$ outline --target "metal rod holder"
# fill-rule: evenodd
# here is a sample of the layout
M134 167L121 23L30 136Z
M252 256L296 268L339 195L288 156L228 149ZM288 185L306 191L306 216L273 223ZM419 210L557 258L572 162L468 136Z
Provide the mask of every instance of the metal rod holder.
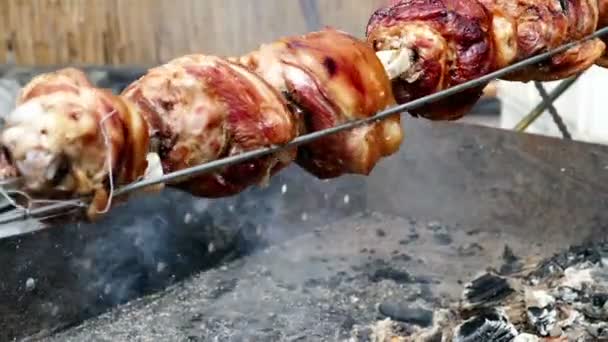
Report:
M514 128L514 130L519 132L523 132L537 120L548 108L553 106L553 102L568 90L578 79L581 75L577 75L577 76L567 79L561 82L550 94L545 94L548 96L543 97L542 101L523 118Z
M563 120L562 117L557 110L552 101L549 101L547 92L545 88L541 82L535 82L535 86L541 97L545 101L549 102L548 110L553 120L557 127L560 131L564 139L568 140L572 140L572 137L569 131L567 126Z

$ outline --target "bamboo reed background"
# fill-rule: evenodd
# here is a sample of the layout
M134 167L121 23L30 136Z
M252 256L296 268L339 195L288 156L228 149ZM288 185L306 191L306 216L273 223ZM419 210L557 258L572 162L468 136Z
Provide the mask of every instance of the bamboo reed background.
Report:
M191 53L205 53L221 55L237 55L256 48L261 43L271 41L283 35L303 33L307 31L306 21L299 0L32 0L0 0L0 63L12 63L25 66L34 65L88 64L103 65L143 65L158 64L180 55ZM371 12L380 6L383 0L316 0L320 15L321 24L333 26L362 37Z

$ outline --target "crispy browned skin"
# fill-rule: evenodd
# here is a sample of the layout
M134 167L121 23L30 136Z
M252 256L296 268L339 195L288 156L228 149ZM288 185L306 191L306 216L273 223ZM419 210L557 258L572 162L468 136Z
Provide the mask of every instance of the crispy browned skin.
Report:
M502 67L579 39L590 34L596 29L598 21L598 0L568 0L567 9L562 7L558 0L391 0L388 6L380 9L373 14L367 28L368 39L377 51L405 50L409 53L411 66L392 80L398 102L407 102L479 77ZM595 39L557 55L546 62L509 75L504 79L520 81L546 81L567 78L583 71L593 65L605 49L605 45L600 39ZM467 113L480 97L483 86L414 111L414 113L434 120L457 120Z
M58 92L78 94L81 88L91 88L92 85L86 76L82 71L74 68L65 68L56 71L39 75L35 77L22 88L17 98L16 104L19 105L33 98Z
M0 142L5 152L5 163L14 168L23 181L23 190L44 199L71 198L76 196L93 195L94 199L89 211L89 218L94 218L108 206L110 177L115 186L132 182L144 176L147 166L146 155L149 144L147 125L141 116L118 97L106 91L92 87L85 74L75 69L64 69L36 77L24 87L17 101L17 109L5 116L5 126L0 134Z
M302 111L299 115L300 125L308 132L315 132L357 119L369 117L395 104L390 82L373 49L363 42L333 28L300 36L285 37L273 43L261 46L259 50L243 57L239 61L259 74L277 89L283 93ZM347 173L368 175L380 159L397 152L403 138L400 117L396 115L386 120L329 136L300 147L296 163L318 178L333 178Z
M489 33L492 29L490 16L482 5L476 1L454 0L404 0L377 11L371 17L367 30L367 38L377 51L397 49L406 49L410 51L411 67L392 82L397 102L404 103L428 95L479 77L496 69L496 54L495 43ZM458 119L472 107L480 98L484 87L480 87L412 111L410 113L432 119Z
M598 28L603 28L608 26L608 0L597 0L598 2L599 13ZM596 65L608 68L608 50L605 50L603 55L597 60ZM605 44L608 44L608 36L603 36L602 39Z
M517 53L514 61L518 61L556 48L564 44L581 39L591 34L596 30L598 23L598 0L568 0L567 8L563 8L558 0L528 0L515 2L507 0L479 0L496 13L504 13L504 17L511 18L516 32L515 37ZM554 56L543 63L525 68L504 78L513 81L551 81L571 77L591 67L603 53L606 45L599 39L593 39Z
M155 149L159 154L164 172L168 173L267 146L284 144L297 137L297 125L281 95L259 77L245 68L218 57L199 55L189 55L174 60L162 66L150 70L147 74L127 88L123 94L146 118L150 125L150 134L156 145ZM175 182L171 185L184 189L194 195L213 198L234 195L255 184L266 182L268 178L288 165L295 157L295 148L277 154L226 167L217 172Z

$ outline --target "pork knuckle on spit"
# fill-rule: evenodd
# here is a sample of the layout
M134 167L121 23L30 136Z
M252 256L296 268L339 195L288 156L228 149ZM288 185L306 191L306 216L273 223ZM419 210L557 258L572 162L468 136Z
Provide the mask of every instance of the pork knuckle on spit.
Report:
M502 13L504 18L511 18L513 35L509 39L515 43L517 53L513 63L556 48L560 46L583 38L594 33L598 25L598 0L530 0L514 2L507 0L479 0L493 13ZM555 55L544 62L524 68L503 79L524 82L531 81L552 81L571 77L593 66L602 55L606 46L600 39L592 39L563 52ZM495 26L495 33L499 29Z
M608 0L597 0L598 2L599 15L598 24L598 28L608 27ZM597 60L596 65L603 67L608 68L608 48L602 56ZM601 38L605 44L608 44L608 36L603 36Z
M258 50L236 60L256 72L287 97L297 112L300 127L307 133L318 131L361 118L367 118L395 104L390 82L373 49L365 43L345 33L330 28L300 36L285 37L273 43L261 46ZM346 174L369 174L381 158L391 155L398 150L403 138L399 114L382 121L362 126L323 138L299 148L297 164L320 179L334 178Z
M162 66L152 69L140 79L125 89L123 96L136 106L148 121L154 150L158 152L164 172L172 172L259 148L284 144L294 139L298 134L296 122L281 95L261 78L245 68L222 58L202 55L189 55L174 60ZM279 153L226 167L219 171L187 179L182 179L171 184L197 196L213 198L234 195L252 185L265 182L273 175L288 165L295 159L296 149L291 149Z
M0 143L3 149L3 169L0 173L6 176L19 176L22 183L23 190L35 196L39 195L46 199L72 198L78 196L93 195L93 201L89 211L89 219L105 211L109 205L111 185L128 184L144 176L147 166L146 156L148 149L148 125L131 106L109 92L92 87L83 72L70 68L36 77L22 89L15 110L4 117L4 126L0 136Z
M399 103L404 103L474 79L516 62L582 38L594 32L598 23L598 0L567 0L566 7L558 0L391 0L387 6L376 11L368 23L367 36L391 77L396 98ZM567 78L583 71L592 66L605 50L605 45L600 39L594 39L555 56L548 61L514 73L503 79L526 82L535 80L546 81ZM456 120L466 114L482 95L482 86L415 110L411 113L435 120Z
M484 7L476 1L466 1L450 0L443 1L431 0L403 0L373 13L367 28L367 38L376 50L393 82L395 97L399 103L405 103L479 77L493 71L496 67L496 51L494 42L491 36L491 17ZM411 111L412 114L435 120L447 120L458 119L471 109L482 95L484 85L462 93Z

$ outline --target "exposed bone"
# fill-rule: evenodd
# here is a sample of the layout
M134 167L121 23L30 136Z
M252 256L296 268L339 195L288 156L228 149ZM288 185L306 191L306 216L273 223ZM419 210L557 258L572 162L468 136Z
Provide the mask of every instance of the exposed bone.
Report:
M412 51L409 49L400 49L396 50L395 49L391 50L384 50L376 52L377 56L382 63L388 75L391 80L395 79L406 73L412 66Z

